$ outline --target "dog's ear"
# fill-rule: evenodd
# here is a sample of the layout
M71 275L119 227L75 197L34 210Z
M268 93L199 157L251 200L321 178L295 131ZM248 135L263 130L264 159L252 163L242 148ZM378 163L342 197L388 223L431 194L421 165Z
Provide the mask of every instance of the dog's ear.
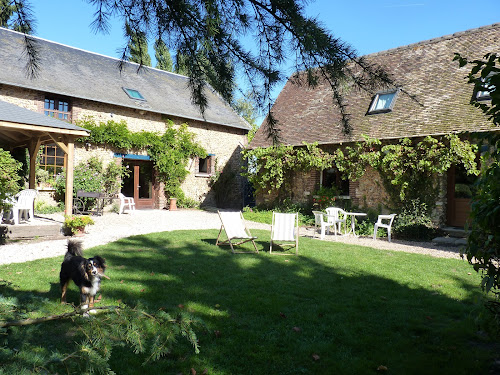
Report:
M100 266L103 270L104 271L106 267L105 259L99 256L94 256L93 260L98 262Z
M83 275L86 280L90 280L89 279L87 272L86 267L87 262L83 262L81 263L80 263L79 267L82 275Z

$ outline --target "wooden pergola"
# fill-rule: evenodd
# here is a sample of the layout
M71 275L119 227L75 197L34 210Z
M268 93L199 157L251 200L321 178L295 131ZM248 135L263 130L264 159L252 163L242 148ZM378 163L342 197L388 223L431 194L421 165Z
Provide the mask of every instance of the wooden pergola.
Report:
M16 148L28 148L30 158L29 181L29 188L34 190L36 182L36 161L37 155L42 145L51 144L55 144L61 148L65 154L66 178L65 211L65 215L71 215L72 211L74 156L74 142L76 138L89 136L89 132L81 127L34 112L28 110L6 102L0 101L0 147L10 151Z

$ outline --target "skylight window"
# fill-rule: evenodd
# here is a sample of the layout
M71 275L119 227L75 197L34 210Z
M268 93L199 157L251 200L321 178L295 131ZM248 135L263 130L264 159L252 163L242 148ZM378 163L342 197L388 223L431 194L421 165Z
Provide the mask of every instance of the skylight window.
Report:
M476 99L479 100L487 100L491 99L491 95L490 95L492 91L495 91L495 85L491 84L490 80L494 73L490 73L486 78L481 78L481 88L482 88L486 90L478 91L476 93Z
M138 90L126 88L124 86L123 89L131 99L146 101L146 100L143 96Z
M380 92L376 94L371 104L368 114L372 114L390 112L395 104L396 98L399 90L390 91Z

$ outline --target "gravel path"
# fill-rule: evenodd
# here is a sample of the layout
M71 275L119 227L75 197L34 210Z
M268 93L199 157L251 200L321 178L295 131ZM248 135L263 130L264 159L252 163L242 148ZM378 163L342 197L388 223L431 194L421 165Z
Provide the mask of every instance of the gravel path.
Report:
M188 229L192 230L201 229L220 229L220 221L217 213L197 210L180 210L176 211L158 210L138 210L133 213L120 215L113 213L106 213L102 216L94 217L95 225L87 226L87 232L82 238L84 249L105 244L129 236L156 232ZM23 241L4 245L0 245L0 264L19 263L37 259L61 256L66 252L67 237L61 239L41 241ZM438 246L431 243L420 243L397 241L390 243L385 240L375 240L364 238L358 238L351 236L341 236L327 235L325 240L353 244L375 248L423 254L439 257L460 259L459 248ZM247 222L248 229L270 229L270 225L254 222ZM63 222L63 216L59 214L39 216L58 222ZM301 228L299 235L313 237L314 231L310 228Z

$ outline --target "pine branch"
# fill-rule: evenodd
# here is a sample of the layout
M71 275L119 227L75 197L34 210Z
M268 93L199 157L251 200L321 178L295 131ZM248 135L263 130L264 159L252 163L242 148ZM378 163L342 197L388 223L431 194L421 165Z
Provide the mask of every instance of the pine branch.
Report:
M75 316L82 315L82 316L90 310L115 310L121 308L118 306L104 306L102 307L96 307L78 310L73 311L73 312L55 315L51 315L39 318L34 318L36 319L31 318L20 320L10 321L4 322L0 322L0 328L3 328L15 326L23 326L42 323L54 320L64 319Z

